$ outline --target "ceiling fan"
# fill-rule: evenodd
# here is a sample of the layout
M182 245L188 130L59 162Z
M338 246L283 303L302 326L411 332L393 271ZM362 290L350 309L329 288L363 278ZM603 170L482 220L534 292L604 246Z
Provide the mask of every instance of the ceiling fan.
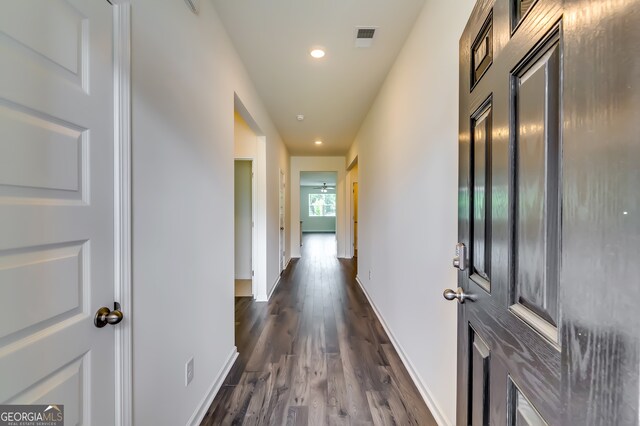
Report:
M326 183L323 183L323 185L318 187L314 187L313 189L319 189L322 191L320 192L326 193L328 189L329 190L332 190L336 188L334 187L328 187Z

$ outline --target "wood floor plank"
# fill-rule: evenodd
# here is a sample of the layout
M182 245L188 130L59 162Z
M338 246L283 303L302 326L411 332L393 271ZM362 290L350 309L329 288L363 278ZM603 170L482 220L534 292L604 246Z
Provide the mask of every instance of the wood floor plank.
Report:
M310 382L309 391L309 398L307 405L309 408L309 424L326 424L327 390L327 372L325 348L324 341L324 323L320 321L313 324L313 329L309 369L309 378Z
M308 369L306 366L306 362L305 358L307 352L303 352L297 356L294 363L292 373L292 378L290 384L291 388L289 396L288 406L301 406L306 404L308 400L309 390L309 384Z
M234 390L225 407L226 414L217 424L215 417L211 424L214 425L220 424L225 425L236 425L243 424L245 415L247 411L256 382L258 373L253 372L249 372L243 374L239 384L235 386Z
M276 425L282 423L282 420L285 419L288 408L288 402L290 394L290 385L293 372L292 370L297 357L293 355L282 356L279 363L274 365L275 383L275 387L271 394L271 398L265 418L268 425Z
M390 408L387 404L379 391L367 391L366 394L372 417L373 424L377 426L384 426L395 425Z
M348 403L343 369L340 354L331 353L326 355L327 363L327 394L328 416L328 424L341 425L345 425L349 424Z
M309 424L308 419L308 407L304 406L298 406L294 407L290 407L287 414L286 423L287 426L306 426Z
M347 331L347 326L345 322L340 309L336 308L335 313L337 318L341 357L345 383L348 399L348 413L352 419L362 419L365 421L372 421L370 411L367 402L366 389L360 365L351 346L352 342Z
M334 244L333 234L305 234L302 258L292 260L281 276L281 282L268 303L255 302L252 298L236 298L236 345L240 354L205 416L202 425L298 425L302 426L349 425L410 425L429 426L437 425L355 279L355 261L335 258L335 247L327 252L321 251Z
M253 389L242 424L249 426L256 426L266 424L266 418L268 415L269 402L271 399L271 395L274 389L274 377L272 369L273 364L269 364L269 369L258 376Z
M402 396L404 402L412 418L416 419L420 425L438 425L433 416L421 397L419 392L401 361L395 350L391 344L383 344L382 347L389 361L390 366L386 368L390 377L392 384L396 389L397 393Z
M252 351L251 356L246 364L245 371L262 371L270 361L273 350L273 338L276 318L272 315L269 315L265 321L262 331Z

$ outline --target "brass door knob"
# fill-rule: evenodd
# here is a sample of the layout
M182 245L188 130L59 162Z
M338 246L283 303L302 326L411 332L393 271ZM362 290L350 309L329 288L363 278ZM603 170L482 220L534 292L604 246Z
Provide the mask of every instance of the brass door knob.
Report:
M108 324L115 325L121 322L123 318L123 314L120 309L120 305L115 302L113 311L106 307L101 307L96 313L94 320L94 325L98 328L102 328Z

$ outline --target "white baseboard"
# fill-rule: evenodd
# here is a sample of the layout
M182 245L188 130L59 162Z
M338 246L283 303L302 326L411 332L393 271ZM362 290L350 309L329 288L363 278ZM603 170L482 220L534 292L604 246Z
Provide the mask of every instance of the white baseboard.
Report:
M268 295L266 300L263 301L269 301L271 298L275 290L279 284L281 280L282 272L278 277L271 290ZM290 263L292 258L289 258L285 266L285 270L287 269Z
M274 292L279 284L281 280L281 275L279 275L267 297L265 301L269 301Z
M187 426L199 426L202 421L215 397L222 386L224 380L231 369L238 355L237 349L234 345L229 355L226 362L221 369L217 377L207 393L204 397L200 404L187 423Z
M355 278L373 309L378 319L382 325L396 351L399 355L412 380L418 389L422 397L437 423L442 426L451 426L452 424L444 414L442 410L432 397L432 394L427 385L421 380L420 376L408 357L406 353L390 328L389 328L374 302L371 298L364 286L359 277Z

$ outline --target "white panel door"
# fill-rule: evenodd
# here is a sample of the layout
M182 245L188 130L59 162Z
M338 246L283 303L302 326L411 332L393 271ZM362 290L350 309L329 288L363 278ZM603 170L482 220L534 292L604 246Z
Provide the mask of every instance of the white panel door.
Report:
M280 226L279 231L279 255L280 271L282 272L285 268L286 264L285 251L285 189L286 181L284 172L280 169L279 190L279 222Z
M19 404L64 404L66 425L114 425L114 326L97 329L93 323L94 313L102 306L114 307L114 232L113 27L112 8L106 0L1 0L0 9L0 403Z

